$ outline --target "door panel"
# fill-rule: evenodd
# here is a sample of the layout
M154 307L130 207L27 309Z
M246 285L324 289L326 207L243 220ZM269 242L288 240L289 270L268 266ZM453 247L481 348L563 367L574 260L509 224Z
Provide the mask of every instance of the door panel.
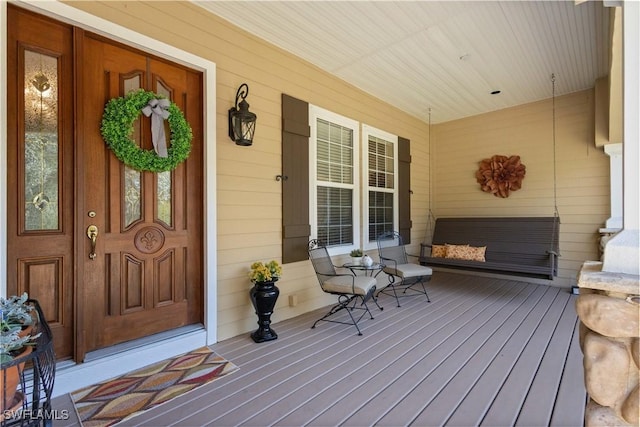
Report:
M86 212L96 212L95 218L84 216L84 229L95 224L99 229L96 259L89 259L90 241L86 238L83 255L84 313L87 332L84 336L85 349L89 351L201 321L202 305L201 221L198 214L201 210L201 143L194 138L192 151L188 160L172 171L161 173L138 172L122 164L106 146L99 132L101 116L105 103L111 98L124 96L127 91L141 88L168 96L182 110L191 126L198 129L201 125L201 86L199 78L193 78L193 72L183 67L165 62L88 33L82 39L83 64L81 92L85 94L79 101L82 113L81 132L83 140L84 172L82 182L82 203ZM141 114L134 125L133 140L144 149L151 149L150 119ZM192 212L197 219L189 221L185 212Z
M83 360L87 352L186 325L203 322L203 254L202 73L178 65L9 4L8 9L7 66L8 111L7 226L8 243L7 288L10 295L25 292L39 300L54 334L55 351L58 359ZM138 172L123 165L107 147L100 134L100 124L106 101L139 87L168 96L182 110L193 131L192 150L189 158L173 171L161 173ZM132 139L145 149L151 149L150 120L141 114L135 124ZM89 258L91 244L86 229L92 225L98 228L95 259Z
M72 358L74 345L73 322L73 202L73 135L72 28L68 26L18 8L8 4L7 68L7 103L8 107L7 150L8 213L7 218L8 253L7 262L7 289L9 295L28 293L30 297L38 299L54 335L54 349L58 359Z

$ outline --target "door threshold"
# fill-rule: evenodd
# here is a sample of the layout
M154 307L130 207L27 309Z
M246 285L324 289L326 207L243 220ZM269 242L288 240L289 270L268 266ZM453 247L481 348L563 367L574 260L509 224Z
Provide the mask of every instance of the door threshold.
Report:
M94 351L87 354L83 363L75 363L70 360L57 362L54 389L51 397L56 397L106 380L111 379L162 360L176 356L207 345L207 332L203 325L190 325L129 342Z
M84 363L116 355L120 353L143 347L163 341L170 340L183 335L193 332L193 331L204 330L204 325L201 324L189 325L137 339L114 345L101 349L96 350L86 353Z

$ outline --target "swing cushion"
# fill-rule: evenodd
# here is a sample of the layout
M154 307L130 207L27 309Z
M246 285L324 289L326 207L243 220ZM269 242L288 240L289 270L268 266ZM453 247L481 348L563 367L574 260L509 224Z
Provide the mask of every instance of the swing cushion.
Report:
M483 262L487 261L485 259L486 246L478 247L467 245L449 245L445 245L446 249L445 257L448 258L470 260Z
M446 245L432 245L431 250L431 256L434 257L441 257L439 258L445 257L447 253L447 249Z
M482 218L438 218L436 221L431 245L422 245L421 250L420 263L424 265L475 271L486 271L494 273L551 279L557 275L559 217L484 217ZM458 253L467 247L485 248L485 262L481 261L481 256L453 257L453 253ZM439 245L448 245L445 257L436 257L425 248ZM451 245L459 246L450 255Z

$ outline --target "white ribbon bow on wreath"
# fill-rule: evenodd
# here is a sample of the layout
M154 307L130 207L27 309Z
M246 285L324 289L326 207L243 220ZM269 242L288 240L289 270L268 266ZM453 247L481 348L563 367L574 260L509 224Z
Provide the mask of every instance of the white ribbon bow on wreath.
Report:
M158 156L164 158L168 157L167 150L167 145L164 124L164 120L169 118L170 114L168 110L170 103L169 99L162 98L158 99L151 99L146 106L142 108L141 112L147 117L151 116L151 124L152 140L154 148Z

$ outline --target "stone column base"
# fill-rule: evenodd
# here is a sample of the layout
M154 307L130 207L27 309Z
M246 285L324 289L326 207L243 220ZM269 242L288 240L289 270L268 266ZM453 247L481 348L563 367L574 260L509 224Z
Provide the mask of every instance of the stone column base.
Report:
M580 294L576 301L576 310L580 319L580 343L583 355L585 385L590 398L585 411L585 426L640 426L640 282L638 276L601 271L602 262L585 262L579 274L578 279Z

